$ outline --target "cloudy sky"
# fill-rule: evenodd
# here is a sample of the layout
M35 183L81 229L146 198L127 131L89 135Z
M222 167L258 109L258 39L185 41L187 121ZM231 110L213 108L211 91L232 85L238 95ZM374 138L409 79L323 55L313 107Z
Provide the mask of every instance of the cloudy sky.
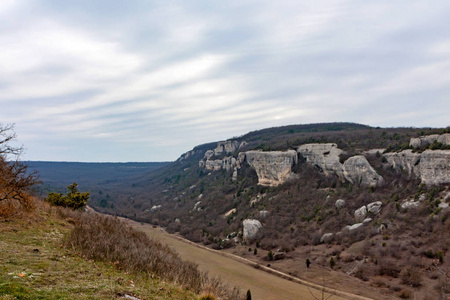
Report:
M269 0L249 1L95 1L89 0L67 1L38 1L0 0L0 123L16 123L16 133L27 150L24 159L63 161L162 161L173 160L196 145L241 135L253 130L282 125L340 121L356 122L376 126L447 127L450 122L450 1L381 0L377 1L273 1Z

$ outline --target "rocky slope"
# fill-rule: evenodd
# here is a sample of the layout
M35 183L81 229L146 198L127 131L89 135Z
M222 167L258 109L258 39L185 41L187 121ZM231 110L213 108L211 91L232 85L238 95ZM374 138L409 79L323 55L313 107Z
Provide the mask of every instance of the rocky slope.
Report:
M400 272L408 272L407 267L414 266L422 277L438 256L443 255L444 263L450 260L450 242L442 237L450 231L450 159L447 141L448 129L387 128L371 128L349 124L291 126L253 132L235 139L201 145L185 153L174 163L142 181L133 183L134 187L113 210L135 219L165 226L169 232L177 232L191 240L218 249L244 246L258 249L255 257L262 260L269 259L268 251L275 253L280 260L271 262L275 267L288 268L309 259L315 264L328 267L332 257L340 272L374 283L378 276L388 276L389 280L380 279L389 291L388 285L406 286L400 277ZM429 290L422 283L421 288L434 295L433 287L439 278L434 275Z

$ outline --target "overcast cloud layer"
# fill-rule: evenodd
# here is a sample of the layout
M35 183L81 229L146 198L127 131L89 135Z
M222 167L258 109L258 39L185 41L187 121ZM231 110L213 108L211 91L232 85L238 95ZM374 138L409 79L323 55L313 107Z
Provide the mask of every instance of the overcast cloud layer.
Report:
M380 126L444 127L450 125L450 1L333 1L154 1L69 1L35 1L1 0L0 8L0 123L15 123L20 142L28 149L24 159L35 160L99 161L153 161L174 160L182 153L199 144L241 135L249 131L273 126L321 122L348 121Z

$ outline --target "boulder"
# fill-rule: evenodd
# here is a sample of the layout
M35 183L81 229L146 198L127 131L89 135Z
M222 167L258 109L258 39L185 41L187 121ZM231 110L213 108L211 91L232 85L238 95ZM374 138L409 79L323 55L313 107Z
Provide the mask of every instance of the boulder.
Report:
M250 219L247 219L243 220L243 237L244 241L248 241L250 242L258 237L261 229L262 228L262 224L258 220Z
M367 224L371 222L372 220L372 218L367 218L362 221L363 224Z
M286 256L285 252L282 252L278 251L273 254L273 258L274 260L278 260L285 259L286 257Z
M153 207L149 210L151 211L155 211L161 208L161 205L156 205L152 206Z
M336 200L335 205L337 209L338 209L342 208L345 204L345 200L341 199L337 199L339 200Z
M305 144L298 147L297 151L302 155L306 162L316 167L326 175L331 175L336 174L343 181L343 174L342 165L339 156L343 151L337 147L337 144L331 143L326 143L324 144Z
M298 163L297 154L295 150L289 150L285 152L277 151L264 152L260 151L248 151L245 153L246 161L256 172L258 177L258 184L268 186L276 186L283 183L289 178L293 177L292 167Z
M367 209L365 205L354 211L354 216L357 221L361 221L364 220L367 214Z
M377 202L373 202L367 205L367 211L373 214L377 214L381 211L382 203L381 201L375 201Z
M382 233L386 228L387 227L383 224L381 224L377 230L378 233Z
M380 186L384 184L383 178L378 174L376 172L364 156L359 155L348 158L344 163L343 166L344 177L351 183L356 185L367 186Z
M352 225L348 225L343 229L346 229L350 231L352 231L362 227L365 224L361 223L357 223Z
M199 206L202 202L203 201L199 201L197 202L196 202L194 206L193 211L197 211L196 210L200 211L201 208Z
M327 243L331 242L331 239L332 241L334 235L332 234L334 233L325 233L325 235L324 233L320 239L320 243Z
M236 211L236 208L234 208L228 211L228 212L224 214L224 217L228 217L232 214L236 213L237 209Z
M419 201L410 200L405 202L401 205L401 208L406 209L411 209L411 208L413 209L419 207L420 203Z

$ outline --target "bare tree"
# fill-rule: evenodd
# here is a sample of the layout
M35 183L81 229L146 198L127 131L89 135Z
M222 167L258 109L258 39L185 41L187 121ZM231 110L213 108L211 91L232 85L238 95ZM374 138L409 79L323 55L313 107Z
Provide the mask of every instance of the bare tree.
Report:
M19 161L20 156L23 152L23 147L21 146L16 147L10 144L16 139L16 134L14 131L14 125L10 124L4 125L0 124L0 204L9 201L15 201L26 208L30 208L30 203L28 197L29 188L38 182L37 172L28 172L27 166Z

